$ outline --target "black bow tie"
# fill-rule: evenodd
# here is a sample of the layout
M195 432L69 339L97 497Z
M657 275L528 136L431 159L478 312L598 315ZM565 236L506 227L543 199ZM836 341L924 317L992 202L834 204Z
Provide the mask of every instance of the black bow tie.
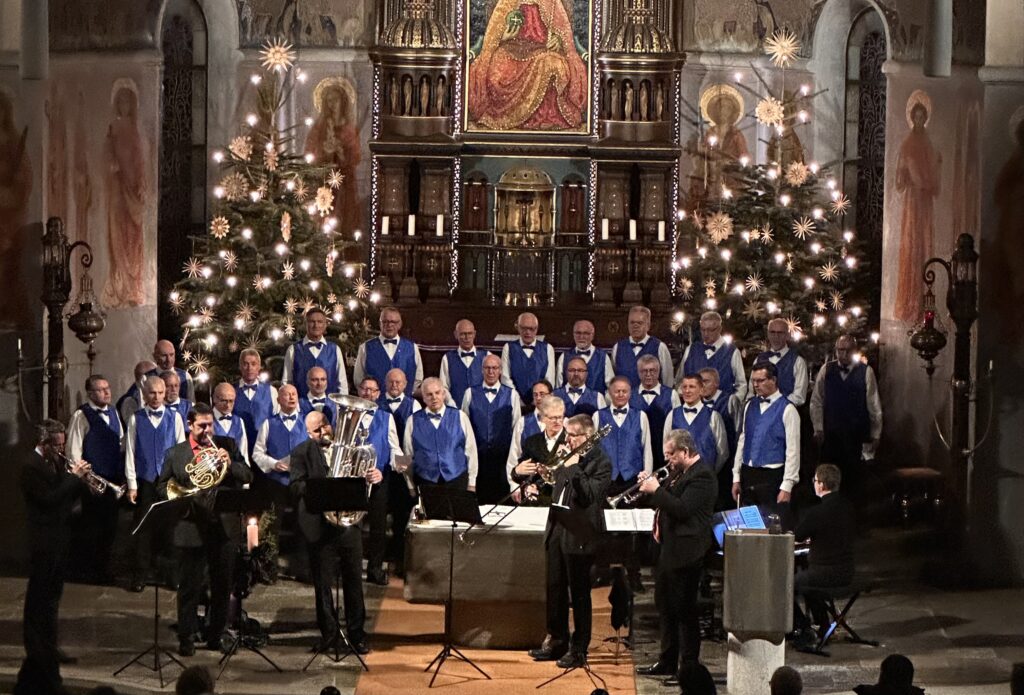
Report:
M442 414L440 413L429 412L428 417L433 420L438 420L438 421L442 419Z
M524 351L533 351L535 347L534 345L523 345L521 346Z
M148 409L147 412L151 417L162 417L164 411L162 410L154 410Z
M640 392L642 396L648 396L646 395L655 396L659 396L658 391L647 389L645 389Z
M759 402L764 403L768 403L772 402L770 397L765 397L761 396L763 397L759 397Z
M403 396L397 396L399 397L390 398L390 397L386 399L389 404L396 404L401 403L402 399L403 401Z
M776 351L768 351L763 354L766 359L775 358L781 358L781 353Z
M592 351L591 349L583 350L576 349L575 354L578 356L590 356Z
M233 418L233 416L229 414L225 415L221 415L218 419L220 421L231 421Z
M459 351L459 354L460 358L475 358L476 354L475 352L471 351L466 352L462 351Z
M683 409L684 413L691 413L695 414L698 412L698 408L694 407L684 407Z
M705 399L702 401L704 405L711 407L714 403L714 401L709 399Z
M612 411L614 415L624 415L628 412L628 408L617 408Z
M642 348L646 345L646 341L643 342L639 342L639 343L635 342L631 343L631 345L633 349Z
M254 384L246 384L241 387L242 390L246 392L253 393L258 389L258 385Z
M844 374L848 374L851 370L852 367L848 366L844 366L840 365L839 370Z
M321 341L317 341L319 342L310 342L307 344L309 348L314 348L321 349L324 347L325 343Z
M491 394L495 395L499 392L497 387L491 388L487 387L483 387L483 390L485 394Z
M96 409L96 412L106 417L109 417L109 411L108 407L103 409Z
M297 417L296 415L282 415L280 419L284 422L295 421Z
M581 395L585 389L573 387L568 389L568 393L576 395Z
M714 345L704 344L703 347L705 352L709 352L714 353L717 349Z
M385 338L381 340L384 345L392 344L397 345L399 339L395 338Z
M311 403L315 404L320 403L326 403L326 398L324 397L317 397L310 399Z

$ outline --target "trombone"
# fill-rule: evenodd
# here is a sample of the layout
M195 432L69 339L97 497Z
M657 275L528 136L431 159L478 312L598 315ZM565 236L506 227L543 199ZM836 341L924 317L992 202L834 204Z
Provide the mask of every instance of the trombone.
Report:
M100 496L108 489L114 492L116 499L120 499L126 492L126 485L117 485L90 470L85 475L83 480L94 495ZM78 463L73 460L64 453L58 453L65 460L67 472L72 473L72 466Z

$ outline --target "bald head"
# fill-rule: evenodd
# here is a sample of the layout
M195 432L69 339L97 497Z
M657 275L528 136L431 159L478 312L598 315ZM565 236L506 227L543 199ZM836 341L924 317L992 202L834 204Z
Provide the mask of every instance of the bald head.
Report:
M458 342L460 349L464 351L468 351L473 349L475 344L476 329L473 323L465 318L457 322L455 328L455 336Z
M214 388L213 397L213 405L219 413L227 415L232 414L236 396L236 391L233 385L223 381Z
M174 368L176 353L173 343L167 340L159 340L155 345L153 351L153 357L157 367L163 370L168 370Z
M322 397L325 394L328 383L327 371L321 367L311 367L307 373L307 383L308 391L310 396Z
M134 376L136 383L141 383L146 374L157 369L157 365L152 361L148 360L144 360L137 363L134 368Z
M501 374L501 361L499 357L493 354L489 354L482 360L482 365L483 381L486 386L492 387L499 383Z

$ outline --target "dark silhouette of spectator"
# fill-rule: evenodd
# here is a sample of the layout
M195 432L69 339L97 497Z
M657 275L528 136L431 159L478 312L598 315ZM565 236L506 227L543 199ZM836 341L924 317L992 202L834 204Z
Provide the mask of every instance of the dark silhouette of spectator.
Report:
M871 685L859 685L854 688L854 692L858 695L923 695L924 691L922 688L912 685L914 670L913 664L907 657L900 654L891 654L882 661L877 684Z
M1024 662L1020 662L1013 665L1013 667L1010 682L1010 689L1011 695L1024 695Z
M791 667L787 666L780 666L773 674L770 681L770 695L801 695L802 691L802 679L799 673Z
M713 678L707 668L699 662L685 662L679 672L679 683L681 695L717 695L717 690Z
M213 677L208 668L204 666L190 666L183 671L176 682L175 691L176 695L214 695L215 682Z
M89 691L88 695L118 695L117 691L113 687L109 686L98 686Z
M339 690L334 686L326 686L321 690L320 695L341 695Z

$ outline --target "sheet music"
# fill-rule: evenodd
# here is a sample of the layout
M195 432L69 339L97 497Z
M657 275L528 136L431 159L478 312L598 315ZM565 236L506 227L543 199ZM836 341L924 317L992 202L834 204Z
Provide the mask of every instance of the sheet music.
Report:
M651 532L653 528L655 513L653 509L611 509L603 510L604 514L606 531L613 532Z

